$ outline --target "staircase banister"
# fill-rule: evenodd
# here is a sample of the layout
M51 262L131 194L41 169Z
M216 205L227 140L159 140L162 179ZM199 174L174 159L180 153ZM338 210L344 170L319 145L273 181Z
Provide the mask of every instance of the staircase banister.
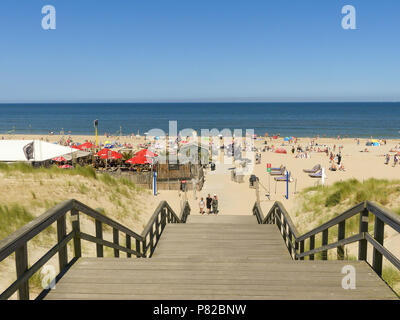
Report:
M298 239L300 235L290 216L283 205L280 201L276 201L274 205L279 208L279 209L283 215L289 228L292 232L294 238L296 242L301 240Z
M262 224L265 223L266 218L265 218L261 207L259 203L256 201L254 204L252 211L254 216L255 215L257 219L258 223Z
M142 241L143 240L144 240L149 232L153 225L155 220L160 212L164 207L169 207L168 203L164 200L159 203L159 204L150 218L144 229L141 234Z
M376 203L371 201L366 201L366 209L373 214L383 221L386 224L398 232L400 232L400 217L394 213L382 207Z
M169 211L175 218L178 223L181 223L182 222L180 218L166 201L165 202L165 207L167 207Z
M338 224L341 222L346 220L359 213L363 210L365 209L365 202L361 202L339 215L335 217L323 224L302 235L298 237L297 241L302 241L325 230Z
M83 213L112 227L117 229L122 232L140 241L143 239L140 235L119 223L114 220L95 210L77 200L73 199L73 208Z
M185 201L180 213L179 220L181 223L185 223L188 215L190 214L191 209L188 201Z

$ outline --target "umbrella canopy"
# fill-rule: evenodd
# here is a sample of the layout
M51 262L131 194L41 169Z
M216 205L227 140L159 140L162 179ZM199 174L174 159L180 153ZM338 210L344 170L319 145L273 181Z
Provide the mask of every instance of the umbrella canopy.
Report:
M275 153L280 153L285 154L288 152L286 150L282 148L279 148L275 150Z
M147 149L142 149L144 150L141 150L135 153L136 156L143 156L141 155L148 157L157 157L158 155L154 153Z
M56 162L63 162L67 160L62 156L61 156L51 159Z
M100 150L96 155L100 157L102 159L120 159L123 157L122 154L118 153L118 152L105 148L101 150Z
M80 150L90 149L93 148L98 147L93 144L89 142L86 142L82 144L77 147Z
M133 164L151 164L151 160L150 160L144 155L136 155L136 156L126 161L126 163Z
M67 164L59 166L59 168L67 169L68 168L74 168L70 165Z

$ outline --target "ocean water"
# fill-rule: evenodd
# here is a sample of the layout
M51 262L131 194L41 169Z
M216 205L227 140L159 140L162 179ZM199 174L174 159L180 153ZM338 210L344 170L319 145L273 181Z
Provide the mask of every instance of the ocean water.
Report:
M122 134L143 133L151 129L158 128L168 132L169 120L176 120L178 124L178 129L191 128L196 130L205 129L254 129L255 133L262 135L266 132L283 136L296 136L300 137L317 135L330 137L343 136L353 137L400 138L400 103L95 103L89 104L83 103L61 104L0 104L0 134L11 133L19 133L46 134L51 131L58 135L63 129L65 133L78 134L94 134L93 119L99 119L99 133Z

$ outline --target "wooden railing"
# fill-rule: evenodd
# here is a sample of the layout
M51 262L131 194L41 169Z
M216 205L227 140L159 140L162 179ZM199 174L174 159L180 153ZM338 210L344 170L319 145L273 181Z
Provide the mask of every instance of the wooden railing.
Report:
M58 253L59 273L54 280L58 281L82 255L81 240L85 240L96 244L97 257L104 257L103 247L108 247L114 249L114 257L119 257L122 250L129 259L133 256L140 258L151 257L163 231L167 223L185 223L190 211L190 206L186 201L179 218L166 201L161 201L141 235L133 231L80 202L72 199L60 203L18 230L0 242L0 262L15 253L15 259L17 279L0 295L0 300L8 299L18 290L18 299L29 300L29 279L54 256ZM57 223L57 243L35 263L28 267L28 242L53 224ZM95 229L95 236L82 232L80 226L80 218L81 214L94 219ZM103 230L104 224L112 228L113 242L103 239ZM73 256L71 260L68 259L67 243L73 242ZM67 234L67 217L70 213L71 231ZM119 236L121 232L124 236L124 244L120 243ZM45 290L39 295L39 299L49 292Z
M327 251L333 249L337 248L337 260L344 260L344 246L353 243L358 243L358 260L363 260L367 261L367 244L370 243L373 247L373 261L371 266L378 275L382 277L383 256L400 271L400 260L383 246L384 240L384 229L385 225L389 226L400 234L400 218L393 213L381 207L377 204L369 201L362 202L316 228L302 235L299 234L289 215L282 204L283 203L277 201L273 205L265 217L259 204L256 202L253 208L253 213L257 218L259 224L276 224L279 229L293 259L297 259L304 260L304 257L309 257L310 260L314 260L315 254L321 252L321 257L323 261L328 259ZM352 235L346 236L346 221L351 218L358 215L359 224L358 233ZM334 242L329 243L329 229L336 226L338 229L337 236ZM368 231L369 219L370 213L374 218L374 232L371 236ZM316 247L316 236L321 234L322 238L321 245ZM306 244L309 249L305 252Z

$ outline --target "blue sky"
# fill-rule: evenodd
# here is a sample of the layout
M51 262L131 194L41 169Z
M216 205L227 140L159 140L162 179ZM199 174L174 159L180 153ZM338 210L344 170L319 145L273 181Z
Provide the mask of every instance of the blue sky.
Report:
M0 102L83 101L276 101L368 101L400 101L400 0L279 0L274 1L262 0L124 0L103 1L97 0L17 0L1 0L0 5ZM344 30L341 26L341 8L349 3L357 9L357 30ZM56 8L57 29L45 31L41 27L41 8L49 3Z

